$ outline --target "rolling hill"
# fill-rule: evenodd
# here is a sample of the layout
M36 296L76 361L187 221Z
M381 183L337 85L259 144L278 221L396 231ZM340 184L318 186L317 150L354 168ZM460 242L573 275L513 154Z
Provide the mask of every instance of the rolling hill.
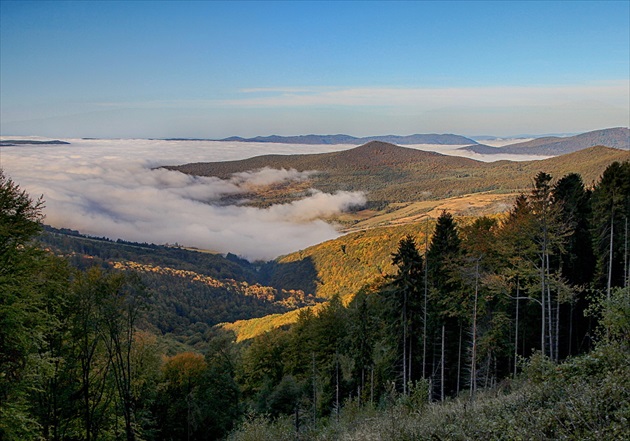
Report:
M461 148L465 150L481 154L521 154L547 156L552 156L561 155L578 151L587 148L600 145L623 150L630 150L630 130L627 128L620 127L593 131L570 137L548 137L538 138L530 141L513 144L498 148L481 145L473 145Z
M347 227L360 220L401 209L407 204L453 198L473 194L489 193L500 195L512 194L528 188L534 175L541 170L558 177L570 172L580 173L587 184L595 181L609 163L630 159L630 153L622 150L604 147L593 147L570 154L544 160L523 162L501 161L490 163L403 147L377 141L373 141L355 148L333 153L302 155L265 155L244 160L210 163L197 163L166 167L188 174L203 176L214 176L225 179L236 173L268 167L275 169L295 169L299 171L317 171L307 183L288 184L274 192L264 191L247 194L248 204L263 207L272 204L289 202L302 198L306 185L328 193L342 190L366 192L368 201L365 212L353 219L345 217Z

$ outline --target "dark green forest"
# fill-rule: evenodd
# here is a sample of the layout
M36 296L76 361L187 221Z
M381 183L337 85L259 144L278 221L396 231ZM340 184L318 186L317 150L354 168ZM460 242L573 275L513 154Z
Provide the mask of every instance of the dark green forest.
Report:
M335 296L317 310L302 308L297 322L240 343L202 316L223 307L227 316L256 310L264 315L277 309L293 309L315 302L304 293L264 286L260 269L237 258L177 257L178 249L155 248L154 260L141 262L130 254L119 256L119 269L107 263L105 254L89 263L80 250L59 257L63 235L51 231L47 244L41 241L43 200L32 198L7 176L0 175L0 440L95 440L430 439L620 439L630 438L630 259L628 221L630 214L630 162L613 162L591 188L576 174L555 177L541 171L533 177L531 190L519 196L505 217L483 217L462 224L446 211L437 220L430 240L420 247L412 234L401 238L391 255L392 273L363 286L350 298ZM178 276L169 308L168 298L156 298L157 285ZM83 240L81 247L97 246L103 253L105 241ZM198 282L224 293L195 290ZM145 244L124 244L130 252ZM203 323L202 329L188 329L191 323Z

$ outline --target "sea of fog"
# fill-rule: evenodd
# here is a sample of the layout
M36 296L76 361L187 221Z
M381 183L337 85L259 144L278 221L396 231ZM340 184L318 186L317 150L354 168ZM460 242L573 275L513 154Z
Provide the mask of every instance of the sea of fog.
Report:
M357 147L350 145L305 145L200 141L174 141L135 139L62 139L70 145L27 145L0 147L0 166L4 173L34 197L42 195L45 201L45 222L49 225L74 229L86 234L140 242L177 244L225 253L231 252L252 260L273 258L340 236L337 228L321 219L365 203L366 194L359 192L341 192L329 194L313 190L301 200L260 209L236 204L227 206L217 202L226 195L237 197L257 186L308 178L310 172L263 169L237 174L228 179L194 177L155 167L188 163L235 160L267 154L321 153L338 151ZM542 159L538 157L514 155L499 155L485 156L459 150L460 146L418 145L409 147L486 161ZM36 137L7 137L2 139L43 139Z

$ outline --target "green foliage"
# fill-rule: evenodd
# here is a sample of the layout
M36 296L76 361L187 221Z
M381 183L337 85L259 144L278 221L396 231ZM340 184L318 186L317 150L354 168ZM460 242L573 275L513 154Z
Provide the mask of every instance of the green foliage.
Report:
M75 232L46 227L46 233L38 237L39 242L59 255L66 256L77 268L84 269L97 265L107 270L112 269L136 276L150 294L147 321L152 331L167 335L177 341L200 350L208 343L205 334L216 324L282 313L320 302L314 296L292 288L286 289L261 285L258 281L265 278L251 264L234 256L227 257L172 247L107 240L82 236Z
M600 293L594 296L594 300L586 312L589 315L598 319L599 325L598 334L600 339L607 341L616 341L628 345L630 341L630 286L623 288L616 288L612 290L610 297L605 296Z
M46 267L47 260L43 253L33 247L30 242L34 235L39 232L42 217L41 210L44 203L40 200L34 201L0 170L0 438L9 440L18 439L32 439L36 437L38 426L31 413L28 392L34 384L33 380L37 369L37 354L39 345L46 331L45 304L38 289L50 274Z
M361 439L380 440L439 439L467 440L488 439L572 439L576 440L627 439L630 435L628 424L630 417L630 353L622 345L602 345L590 354L575 358L557 366L542 354L532 358L517 381L497 388L479 393L474 400L464 396L439 404L409 405L408 400L390 402L389 407L377 410L370 406L360 407L354 402L347 403L338 419L331 418L317 425L302 429L298 438L305 440ZM230 440L248 440L258 433L265 434L265 439L288 439L292 426L289 418L274 423L265 418L250 420L231 435Z

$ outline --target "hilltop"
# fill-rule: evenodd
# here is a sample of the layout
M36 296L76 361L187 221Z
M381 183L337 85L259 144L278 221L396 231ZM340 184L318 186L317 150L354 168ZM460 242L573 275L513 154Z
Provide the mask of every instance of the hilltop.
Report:
M487 163L471 159L418 150L377 141L373 141L358 147L339 152L303 155L265 155L244 160L209 163L197 163L166 167L191 175L212 176L227 179L234 173L260 169L266 167L274 169L295 169L299 171L316 171L307 183L289 184L272 192L261 191L247 195L248 203L254 206L267 206L273 203L285 203L302 198L306 185L331 194L339 190L367 192L368 203L365 211L353 219L345 217L348 225L390 212L388 223L402 217L408 217L408 213L400 212L398 217L390 213L406 208L408 204L454 198L474 194L490 194L500 195L513 194L529 187L532 177L539 171L543 170L555 176L560 176L569 172L580 173L587 184L595 181L609 163L626 160L630 157L628 151L598 146L570 154L544 160L519 162L505 161Z
M578 151L587 148L600 145L623 150L630 150L630 131L628 128L618 127L619 128L602 129L564 138L552 136L539 138L529 141L509 145L502 147L492 147L484 145L475 145L464 147L461 149L481 154L519 154L549 156L561 155Z

